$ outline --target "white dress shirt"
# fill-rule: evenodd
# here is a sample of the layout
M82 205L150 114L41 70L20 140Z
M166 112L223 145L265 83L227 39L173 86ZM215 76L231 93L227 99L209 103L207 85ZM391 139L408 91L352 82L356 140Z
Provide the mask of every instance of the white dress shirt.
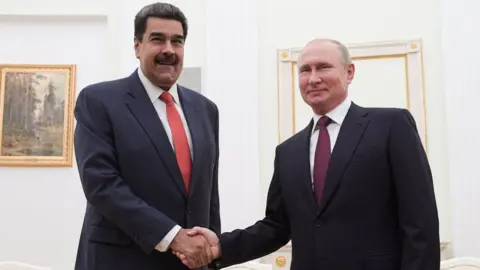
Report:
M172 149L174 149L171 129L168 121L165 102L159 99L160 95L165 91L152 83L142 72L141 68L138 68L138 73L140 80L144 87L157 113L166 132L172 146ZM192 159L193 157L193 153L191 136L187 122L181 106L176 82L168 91L173 97L177 111L179 112L183 125L185 129L188 142L190 149ZM177 225L170 231L166 235L156 247L156 249L162 252L167 251L171 243L181 228L181 227Z
M327 127L328 132L330 139L331 151L332 153L342 124L346 116L351 105L351 101L347 98L335 108L331 111L325 115L329 117L332 121ZM310 140L310 170L312 182L312 188L313 186L313 171L315 155L316 148L319 134L319 129L315 130L315 126L319 119L324 115L319 115L315 114L313 117L313 128Z

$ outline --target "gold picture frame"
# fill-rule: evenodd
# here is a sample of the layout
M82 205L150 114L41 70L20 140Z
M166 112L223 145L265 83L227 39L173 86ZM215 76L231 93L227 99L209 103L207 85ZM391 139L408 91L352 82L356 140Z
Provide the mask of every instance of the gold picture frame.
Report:
M73 153L73 133L74 117L73 115L76 89L75 79L76 75L76 65L52 65L0 64L0 166L49 167L66 167L72 166Z

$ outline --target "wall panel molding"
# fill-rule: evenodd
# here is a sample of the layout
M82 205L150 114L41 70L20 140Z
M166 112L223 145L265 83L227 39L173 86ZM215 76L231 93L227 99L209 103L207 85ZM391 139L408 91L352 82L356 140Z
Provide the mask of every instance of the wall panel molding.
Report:
M346 44L353 61L358 63L365 60L377 60L398 59L403 66L402 73L397 75L405 77L405 97L406 103L404 107L410 111L415 118L420 135L426 149L427 147L425 94L422 53L422 41L419 39L408 40L392 41L352 44ZM297 132L299 127L296 122L297 115L299 111L296 99L298 94L296 78L297 70L296 64L301 48L278 49L278 122L279 126L278 135L279 142L283 141ZM382 100L376 100L374 106L382 106ZM311 116L307 115L305 117L311 118Z

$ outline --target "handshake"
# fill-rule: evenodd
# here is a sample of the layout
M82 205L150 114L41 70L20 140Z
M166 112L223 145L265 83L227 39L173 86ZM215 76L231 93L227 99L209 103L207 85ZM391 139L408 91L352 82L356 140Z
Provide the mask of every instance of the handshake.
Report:
M207 265L220 256L220 247L219 240L216 234L208 229L199 227L195 227L191 229L180 229L170 246L170 248L175 255L187 266L192 269Z

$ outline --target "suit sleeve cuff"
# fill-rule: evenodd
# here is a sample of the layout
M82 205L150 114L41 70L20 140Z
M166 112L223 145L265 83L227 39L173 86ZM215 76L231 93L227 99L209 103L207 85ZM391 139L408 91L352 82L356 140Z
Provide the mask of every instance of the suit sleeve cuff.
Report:
M180 231L181 227L177 225L175 225L165 236L156 246L155 249L161 252L166 252L169 248L171 243L176 236L179 231Z

